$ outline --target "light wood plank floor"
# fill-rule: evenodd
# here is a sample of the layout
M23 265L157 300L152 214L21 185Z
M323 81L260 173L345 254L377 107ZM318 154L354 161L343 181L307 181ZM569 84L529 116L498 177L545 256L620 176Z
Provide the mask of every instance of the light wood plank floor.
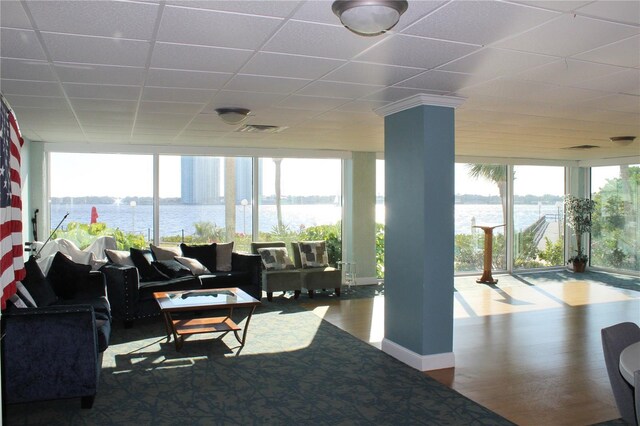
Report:
M454 350L457 367L425 373L519 425L587 425L619 417L611 391L603 359L600 336L601 328L623 321L640 322L640 292L605 286L592 281L571 280L562 282L552 280L540 285L526 284L526 274L518 277L501 276L498 286L475 285L475 277L461 277L455 279L454 316ZM321 317L364 341L378 347L384 336L384 297L349 300L310 300L302 296L300 303Z

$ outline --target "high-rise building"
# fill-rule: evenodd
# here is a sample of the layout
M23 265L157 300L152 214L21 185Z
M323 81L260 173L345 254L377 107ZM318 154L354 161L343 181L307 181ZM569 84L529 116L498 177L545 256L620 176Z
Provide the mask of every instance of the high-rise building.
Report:
M181 202L184 204L212 204L220 202L220 159L215 157L201 157L181 156Z
M252 199L252 157L237 157L235 160L236 186L236 203L239 204L244 199L251 201Z

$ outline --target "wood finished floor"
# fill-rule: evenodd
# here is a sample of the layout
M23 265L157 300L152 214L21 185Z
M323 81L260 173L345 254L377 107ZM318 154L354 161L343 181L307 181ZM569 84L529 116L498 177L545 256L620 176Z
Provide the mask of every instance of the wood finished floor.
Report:
M502 276L498 286L472 285L476 277L456 277L454 304L454 350L457 367L425 373L519 425L589 425L619 417L608 380L601 348L600 329L622 321L640 322L640 292L609 287L590 281L571 280L550 282L540 285L526 285L516 277ZM300 303L321 317L357 337L379 348L384 335L384 296L369 299L337 300L324 301L301 299Z

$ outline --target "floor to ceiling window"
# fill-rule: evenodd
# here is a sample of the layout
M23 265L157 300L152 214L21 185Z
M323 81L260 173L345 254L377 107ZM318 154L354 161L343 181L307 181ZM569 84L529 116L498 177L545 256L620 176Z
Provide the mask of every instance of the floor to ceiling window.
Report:
M84 153L50 153L50 225L52 230L59 224L68 212L68 216L62 223L55 237L69 239L82 248L87 246L99 236L104 235L115 236L120 248L144 247L153 237L153 155L90 154ZM46 230L37 237L43 241L50 235Z
M596 202L596 209L592 216L591 251L591 265L600 267L636 271L640 271L640 203L639 199L640 177L640 164L630 165L592 167L591 178L592 199Z
M341 175L342 161L337 159L259 158L259 200L258 205L259 241L282 241L289 242L299 240L327 240L329 260L332 265L341 260L341 226L342 204Z
M518 165L513 167L514 181L513 221L514 231L514 269L524 269L557 266L564 265L564 233L563 198L565 191L564 167L550 166L526 166Z
M202 243L234 241L235 250L248 250L251 238L252 224L251 206L252 194L252 159L248 157L178 156L161 155L159 161L159 234L161 243L173 243L177 242Z
M474 164L456 163L455 168L455 242L454 268L456 272L483 271L484 237L484 231L478 227L496 227L493 231L493 249L492 264L494 270L506 270L506 262L505 226L507 219L507 169L506 165L490 164Z

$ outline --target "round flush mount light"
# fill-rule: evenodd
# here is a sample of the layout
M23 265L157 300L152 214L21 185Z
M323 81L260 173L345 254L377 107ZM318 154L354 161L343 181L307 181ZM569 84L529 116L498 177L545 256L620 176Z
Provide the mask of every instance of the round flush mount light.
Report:
M613 136L615 137L610 137L610 140L615 143L619 145L628 145L632 143L636 138L635 136Z
M337 15L344 26L351 31L359 35L366 36L373 36L382 34L394 27L398 22L401 15L408 9L408 2L405 0L336 0L332 5L333 12Z
M230 125L236 125L242 123L247 117L250 112L250 109L240 108L219 108L215 110L222 121Z

